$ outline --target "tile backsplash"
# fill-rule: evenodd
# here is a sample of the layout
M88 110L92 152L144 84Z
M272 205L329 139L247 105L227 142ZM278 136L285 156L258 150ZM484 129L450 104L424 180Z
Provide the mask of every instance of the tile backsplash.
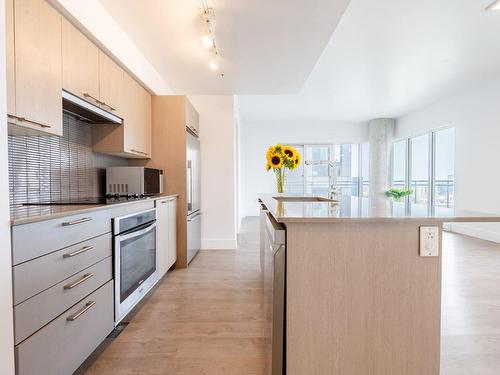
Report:
M105 168L109 166L127 166L127 159L92 152L92 125L77 119L64 113L63 122L63 136L41 135L9 135L8 139L9 167L9 183L10 203L11 207L28 202L45 202L54 200L83 198L100 196L104 195L105 173Z

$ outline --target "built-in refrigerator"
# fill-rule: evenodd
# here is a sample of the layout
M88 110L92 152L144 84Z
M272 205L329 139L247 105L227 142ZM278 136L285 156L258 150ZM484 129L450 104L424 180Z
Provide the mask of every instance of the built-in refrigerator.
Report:
M187 250L188 264L193 259L201 247L201 174L200 176L201 168L200 141L196 133L187 128L187 136L186 140L187 154L187 227Z

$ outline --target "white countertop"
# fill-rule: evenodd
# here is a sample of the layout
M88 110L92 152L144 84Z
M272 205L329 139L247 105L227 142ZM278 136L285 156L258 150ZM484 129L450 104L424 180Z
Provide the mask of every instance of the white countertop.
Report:
M177 197L177 194L170 195L168 194L159 194L149 198L129 201L111 204L79 205L63 205L41 206L18 206L10 208L11 226L26 224L35 222L48 220L61 217L80 214L82 213L105 209L110 209L125 205L131 205L173 197Z
M394 213L391 209L390 201L386 198L381 199L375 204L370 204L367 198L360 198L348 196L343 196L339 202L334 202L324 201L320 202L286 201L279 201L273 197L297 197L293 195L283 194L263 194L259 197L277 222L283 223L302 222L355 222L406 221L411 220L415 221L442 222L500 222L500 215L496 215L456 210L447 214L429 215L407 215Z

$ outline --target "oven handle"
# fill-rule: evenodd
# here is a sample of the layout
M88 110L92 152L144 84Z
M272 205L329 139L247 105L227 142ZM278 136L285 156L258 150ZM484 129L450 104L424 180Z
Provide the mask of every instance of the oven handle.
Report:
M148 232L149 232L155 228L156 228L156 221L155 221L150 225L148 226L143 229L136 231L128 232L127 234L123 235L119 235L117 236L119 241L121 241L128 240L128 239L140 236Z

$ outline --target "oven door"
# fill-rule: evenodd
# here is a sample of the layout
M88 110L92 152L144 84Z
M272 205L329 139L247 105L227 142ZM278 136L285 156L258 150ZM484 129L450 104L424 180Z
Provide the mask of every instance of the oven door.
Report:
M156 220L142 225L133 230L126 233L115 236L115 324L119 323L125 316L143 297L154 285L158 281L157 262L156 233Z

